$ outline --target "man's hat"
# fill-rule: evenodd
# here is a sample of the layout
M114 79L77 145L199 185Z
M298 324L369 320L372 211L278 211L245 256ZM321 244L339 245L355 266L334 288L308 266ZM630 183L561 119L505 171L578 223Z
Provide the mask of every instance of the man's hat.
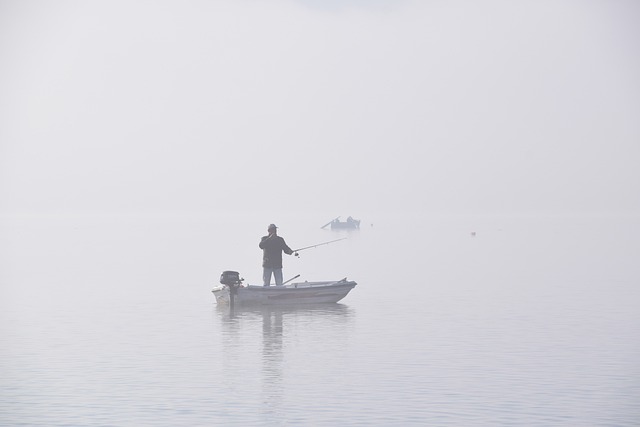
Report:
M276 225L275 224L271 224L268 226L268 230L277 229Z

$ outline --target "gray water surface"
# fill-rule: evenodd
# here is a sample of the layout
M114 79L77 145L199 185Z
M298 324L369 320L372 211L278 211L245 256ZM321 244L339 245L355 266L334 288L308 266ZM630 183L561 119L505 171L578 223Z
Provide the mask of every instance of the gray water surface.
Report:
M167 217L110 217L4 218L0 224L0 425L56 426L371 425L417 425L640 426L640 264L640 221L636 218L580 217L458 218L364 220L358 232L321 230L325 218L254 218L249 215L243 218ZM269 222L278 222L280 233L294 249L342 237L346 240L300 252L300 258L285 257L285 279L300 273L302 280L353 279L359 285L339 304L286 308L231 310L217 306L211 291L223 270L238 270L248 283L259 283L261 254L257 244Z

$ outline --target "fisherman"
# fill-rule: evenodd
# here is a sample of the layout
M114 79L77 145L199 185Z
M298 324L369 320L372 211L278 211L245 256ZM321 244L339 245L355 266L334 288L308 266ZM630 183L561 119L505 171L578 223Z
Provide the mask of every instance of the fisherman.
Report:
M282 286L283 282L282 263L282 254L283 252L289 255L293 254L294 252L286 243L284 239L277 235L277 227L273 224L268 225L268 235L262 237L259 246L263 251L263 286L270 286L272 273L275 278L276 286Z

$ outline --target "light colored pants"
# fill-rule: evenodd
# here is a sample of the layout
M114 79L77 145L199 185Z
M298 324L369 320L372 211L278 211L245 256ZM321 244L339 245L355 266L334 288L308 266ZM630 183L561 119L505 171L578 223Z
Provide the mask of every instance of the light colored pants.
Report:
M283 277L282 268L269 268L263 267L263 286L270 286L271 277L273 273L275 280L277 286L282 286L283 282Z

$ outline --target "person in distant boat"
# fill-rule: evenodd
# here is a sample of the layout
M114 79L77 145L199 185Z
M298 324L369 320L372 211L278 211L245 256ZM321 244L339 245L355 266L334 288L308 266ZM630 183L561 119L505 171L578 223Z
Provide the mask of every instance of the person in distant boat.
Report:
M277 235L277 227L273 224L268 225L268 235L262 237L259 246L263 251L263 286L270 286L272 273L275 279L276 286L282 286L283 282L282 263L282 254L283 252L289 255L293 254L294 251L288 246L283 238Z

